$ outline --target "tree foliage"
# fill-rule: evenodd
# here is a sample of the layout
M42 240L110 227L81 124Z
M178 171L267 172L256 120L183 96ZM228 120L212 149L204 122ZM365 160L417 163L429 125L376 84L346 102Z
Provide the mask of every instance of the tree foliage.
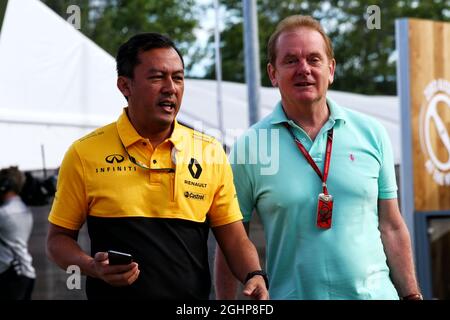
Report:
M266 72L267 58L266 49L267 42L277 23L287 16L294 14L311 15L320 21L332 40L337 64L335 81L332 88L338 90L357 92L368 94L396 94L395 19L404 17L430 19L440 21L450 21L450 0L401 0L397 1L379 0L366 1L360 0L278 0L257 0L258 23L260 47L260 55L261 81L263 86L271 86ZM184 54L189 56L187 71L206 54L195 43L194 30L198 25L204 9L196 0L41 0L63 17L67 17L66 9L71 4L79 5L81 9L81 31L114 56L118 46L135 33L153 31L164 33L173 38ZM243 38L243 13L242 0L220 0L221 5L227 10L223 22L225 27L221 34L222 76L224 80L245 82ZM380 9L381 29L371 29L367 27L367 9L368 5L377 5ZM213 59L206 71L206 78L215 78L215 67ZM213 52L214 39L211 35L207 50Z
M414 0L392 1L373 0L367 5L367 1L357 0L339 0L317 1L306 0L286 1L258 0L258 22L260 46L261 76L262 85L271 86L266 72L267 58L267 42L277 23L284 18L293 14L311 15L320 21L332 40L337 64L335 81L332 89L369 94L396 94L395 19L403 17L420 18L442 21L450 21L450 0L432 0L422 1ZM227 16L224 21L225 27L221 35L221 46L223 73L223 80L244 82L245 78L243 42L243 12L241 0L224 0L220 2L226 7ZM380 8L381 29L368 29L367 24L367 9L369 5L376 5ZM207 70L206 78L215 78L215 69L213 63ZM214 43L212 38L209 43Z
M202 8L194 5L196 0L81 0L41 0L62 17L67 17L66 9L70 5L78 5L81 10L81 31L104 49L114 56L119 46L134 34L142 32L158 32L170 36L185 55L194 46L195 38L193 31L198 25L198 16ZM188 70L196 60L191 58L187 68Z

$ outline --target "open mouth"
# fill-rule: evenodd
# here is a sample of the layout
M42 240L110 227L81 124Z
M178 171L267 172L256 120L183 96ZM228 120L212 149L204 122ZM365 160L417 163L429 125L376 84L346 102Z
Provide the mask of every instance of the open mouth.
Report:
M157 104L167 112L171 112L175 109L176 105L174 102L170 101L162 101Z
M300 87L304 87L306 88L314 85L315 84L311 82L301 81L303 82L299 82L295 83L295 86Z

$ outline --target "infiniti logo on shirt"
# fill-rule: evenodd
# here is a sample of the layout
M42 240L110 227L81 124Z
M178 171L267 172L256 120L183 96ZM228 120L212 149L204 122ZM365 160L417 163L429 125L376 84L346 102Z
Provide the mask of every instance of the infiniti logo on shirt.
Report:
M100 174L107 173L105 174L112 173L121 174L122 176L122 172L137 172L137 170L136 166L125 163L121 163L126 159L123 155L119 154L111 154L105 157L106 164L107 163L111 165L109 165L96 167L95 169L95 173Z
M106 162L111 164L115 162L116 163L120 163L124 161L124 157L122 155L118 154L110 154L112 155L108 155L105 159Z

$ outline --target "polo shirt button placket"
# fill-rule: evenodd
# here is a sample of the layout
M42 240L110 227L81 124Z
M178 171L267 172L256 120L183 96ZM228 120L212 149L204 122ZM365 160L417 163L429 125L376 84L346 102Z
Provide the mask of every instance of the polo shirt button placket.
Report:
M161 183L161 179L162 177L160 173L156 172L150 172L150 182L153 184L159 184ZM153 169L159 169L158 161L156 159L152 159L150 160L151 164L150 167Z

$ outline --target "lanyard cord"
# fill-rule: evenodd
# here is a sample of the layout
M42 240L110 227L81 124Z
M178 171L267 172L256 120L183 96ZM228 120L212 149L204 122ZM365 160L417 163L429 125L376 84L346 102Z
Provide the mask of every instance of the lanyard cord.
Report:
M135 165L136 165L141 168L144 169L155 172L163 172L174 173L176 169L172 168L152 168L148 166L129 154L127 149L120 138L119 136L120 143L121 141L122 146L130 161Z
M327 138L326 153L325 158L324 171L323 176L317 165L301 142L299 141L292 131L291 127L286 123L284 123L285 128L286 127L293 138L298 148L306 159L310 165L318 175L322 182L323 193L328 196L328 192L326 183L329 171L332 147L333 137L333 127L328 131Z

